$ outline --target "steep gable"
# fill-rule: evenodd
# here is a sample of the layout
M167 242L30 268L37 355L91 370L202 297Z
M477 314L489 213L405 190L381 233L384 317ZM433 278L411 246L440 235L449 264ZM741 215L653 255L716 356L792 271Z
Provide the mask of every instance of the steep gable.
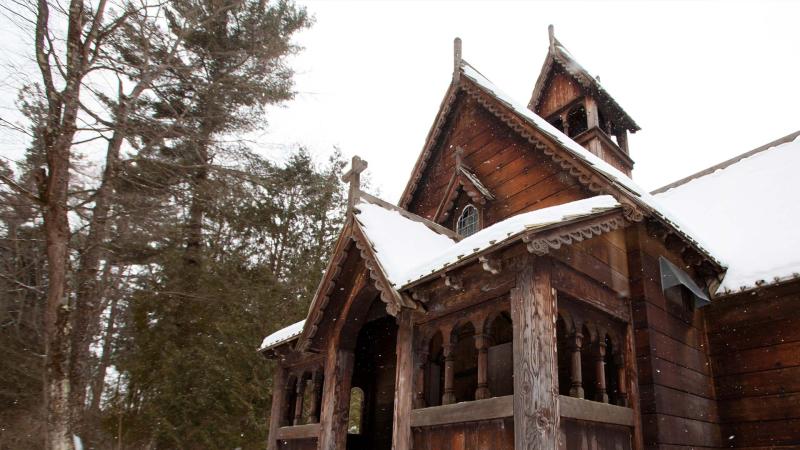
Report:
M410 211L428 219L438 221L437 212L448 195L453 194L448 189L456 169L456 150L462 149L464 163L492 195L493 199L481 204L485 227L516 214L589 197L593 194L579 185L577 180L499 119L473 98L462 92L458 96L445 126L441 131L441 140L433 149L418 185L405 207ZM451 226L450 221L441 223Z

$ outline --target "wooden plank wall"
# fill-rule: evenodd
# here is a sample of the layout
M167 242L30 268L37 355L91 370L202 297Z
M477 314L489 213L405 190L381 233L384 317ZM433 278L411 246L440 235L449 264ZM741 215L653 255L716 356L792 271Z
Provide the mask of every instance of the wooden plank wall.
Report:
M465 162L497 199L490 202L483 213L484 227L517 214L560 204L592 196L571 176L521 138L516 133L471 99L461 98L444 141L432 154L408 210L432 220L455 169L454 153L457 147L463 148ZM449 219L446 226L453 225Z
M688 321L684 320L666 299L661 290L658 256L670 254L661 242L647 235L644 223L627 228L627 239L633 320L637 359L644 445L649 448L674 449L691 447L695 449L713 448L721 446L719 421L702 314L702 310L696 310Z
M632 446L630 429L622 426L597 423L567 419L562 419L560 429L559 450L630 450Z
M562 73L560 69L556 69L548 81L546 85L545 91L536 112L542 117L546 117L567 105L577 98L583 95L581 88L571 77Z
M706 309L713 368L716 380L719 411L725 445L740 447L800 448L800 282L782 287L767 289L759 293L744 293L730 298L716 300Z
M413 450L514 450L514 431L513 418L456 424L434 427L413 428Z

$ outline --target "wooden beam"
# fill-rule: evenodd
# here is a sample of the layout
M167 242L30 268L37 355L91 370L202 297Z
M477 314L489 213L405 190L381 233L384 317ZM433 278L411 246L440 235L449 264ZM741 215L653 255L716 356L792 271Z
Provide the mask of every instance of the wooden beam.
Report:
M277 440L292 440L303 439L318 438L320 431L320 424L316 423L302 425L288 426L279 428L277 434Z
M286 370L277 364L274 373L272 388L272 401L269 424L269 433L267 446L267 450L278 450L277 442L279 438L279 429L281 426L282 415L284 411L284 404L286 400L285 396Z
M397 358L395 388L392 447L393 450L412 450L412 438L410 418L410 414L413 407L413 368L413 349L414 335L413 310L404 308L398 313L399 325L397 337L396 354Z
M354 363L354 352L340 349L335 344L329 346L325 369L325 375L323 391L323 404L320 425L319 450L337 450L346 448L348 414L349 410L351 377Z
M511 310L513 326L514 378L514 422L515 448L526 450L554 450L558 447L559 424L559 407L557 381L555 327L557 310L555 295L550 283L550 264L548 259L536 258L518 273L516 286L511 292Z
M634 415L632 409L615 405L565 396L559 396L560 417L565 418L630 427L634 427Z
M458 423L482 421L513 417L513 395L447 405L416 409L411 412L411 427L427 427Z

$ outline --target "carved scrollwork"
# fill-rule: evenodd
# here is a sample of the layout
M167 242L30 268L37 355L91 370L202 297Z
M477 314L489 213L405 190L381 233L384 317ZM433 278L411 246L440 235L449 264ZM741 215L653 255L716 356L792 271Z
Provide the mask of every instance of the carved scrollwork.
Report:
M642 221L644 217L644 214L641 209L631 204L627 203L623 203L622 208L623 206L623 215L628 221L637 223Z

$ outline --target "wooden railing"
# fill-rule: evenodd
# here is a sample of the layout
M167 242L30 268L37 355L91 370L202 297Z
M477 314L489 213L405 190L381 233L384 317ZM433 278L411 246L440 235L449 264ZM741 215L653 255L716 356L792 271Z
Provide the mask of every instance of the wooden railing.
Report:
M440 406L416 409L411 412L411 427L428 427L459 423L484 421L508 418L513 417L513 395ZM565 418L614 425L633 427L634 423L633 410L629 408L560 395L559 400L560 417Z

